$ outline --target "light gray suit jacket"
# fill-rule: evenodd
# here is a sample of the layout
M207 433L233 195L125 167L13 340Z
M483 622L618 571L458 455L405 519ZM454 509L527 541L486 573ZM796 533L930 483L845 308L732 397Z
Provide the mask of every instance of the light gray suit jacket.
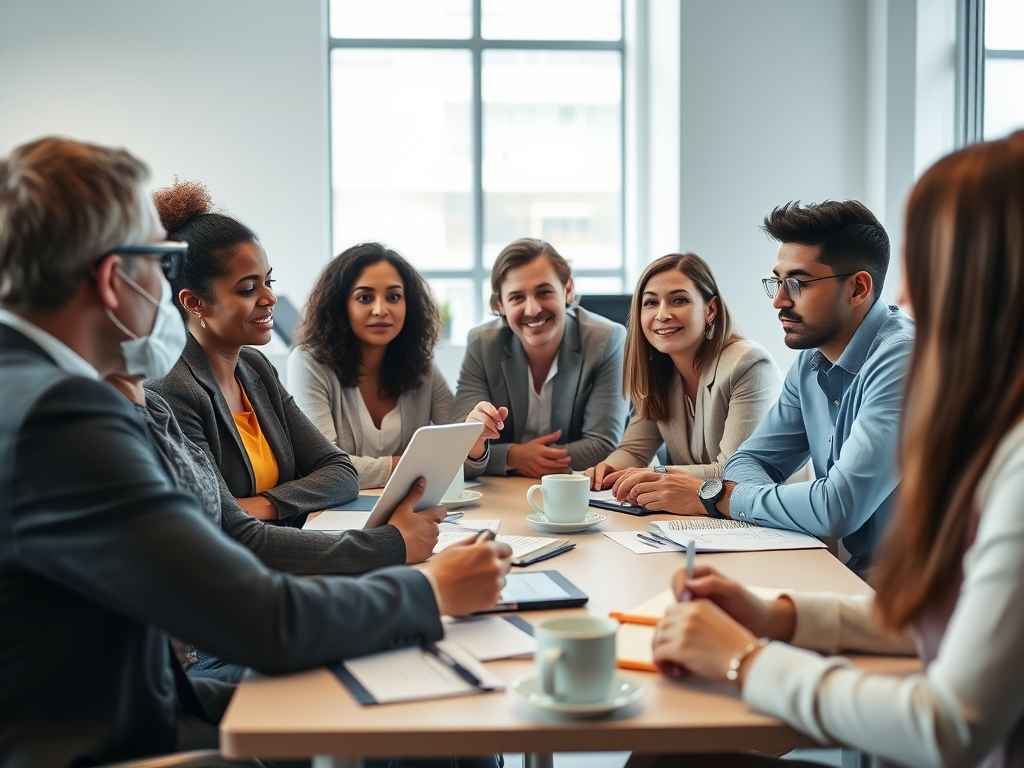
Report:
M316 360L305 347L299 346L292 350L288 360L288 383L296 403L326 438L348 453L359 474L359 488L379 488L386 483L391 473L391 456L380 457L364 455L364 444L359 413L361 397L357 387L343 387L335 372L328 366ZM398 400L402 427L402 438L399 453L405 450L417 428L430 424L449 424L453 400L452 392L440 369L435 364L430 374L419 387L400 396Z
M634 416L630 421L619 447L604 461L617 468L647 466L662 443L666 445L671 463L701 479L718 478L727 460L751 434L777 399L781 389L781 374L771 355L755 342L743 338L726 347L715 365L707 367L700 375L697 400L694 404L693 430L689 430L682 377L678 375L669 395L670 419L666 422L654 422Z
M625 327L575 306L566 313L564 333L558 355L558 370L554 378L552 408L552 430L561 429L564 442L559 445L568 451L574 471L585 469L603 460L613 449L622 435L627 415L627 405L622 394L623 353L626 333ZM458 383L451 420L460 423L481 400L510 408L501 436L490 443L487 453L477 462L466 461L466 475L471 477L483 472L494 475L506 475L508 448L520 442L526 425L529 399L529 366L523 345L502 318L474 328L470 333Z

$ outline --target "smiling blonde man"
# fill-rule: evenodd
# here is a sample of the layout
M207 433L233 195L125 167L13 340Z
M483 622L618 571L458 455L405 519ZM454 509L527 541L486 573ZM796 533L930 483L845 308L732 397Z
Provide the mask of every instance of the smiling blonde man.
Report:
M452 420L461 421L473 410L501 433L477 456L471 455L466 474L519 475L531 477L585 469L604 459L616 447L625 427L627 407L621 391L625 328L574 305L576 300L570 264L545 241L525 238L511 243L498 255L491 272L491 309L501 317L471 330L457 388Z

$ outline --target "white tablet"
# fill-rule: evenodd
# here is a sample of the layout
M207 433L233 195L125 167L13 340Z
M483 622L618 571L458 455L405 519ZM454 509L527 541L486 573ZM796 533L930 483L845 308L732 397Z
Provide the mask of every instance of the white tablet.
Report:
M425 426L417 429L372 510L364 528L374 528L386 524L395 508L404 500L417 478L424 477L426 481L426 490L414 510L419 511L438 505L473 445L483 430L483 424L476 422L458 424Z

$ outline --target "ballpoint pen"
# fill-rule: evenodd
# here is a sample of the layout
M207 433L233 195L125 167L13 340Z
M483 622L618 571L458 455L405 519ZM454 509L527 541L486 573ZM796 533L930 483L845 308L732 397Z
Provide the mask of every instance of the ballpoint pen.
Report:
M424 650L433 656L457 674L461 678L468 683L477 688L486 689L479 677L456 661L456 660L432 643L424 644Z
M649 546L659 548L664 545L664 542L660 541L642 533L637 533L637 538Z
M688 584L693 579L695 562L695 552L696 546L694 540L690 539L686 545L686 579ZM686 602L690 600L691 596L689 589L686 589L680 597L680 602Z
M495 540L495 535L494 531L489 528L487 528L480 531L476 536L473 543L479 543L487 541Z

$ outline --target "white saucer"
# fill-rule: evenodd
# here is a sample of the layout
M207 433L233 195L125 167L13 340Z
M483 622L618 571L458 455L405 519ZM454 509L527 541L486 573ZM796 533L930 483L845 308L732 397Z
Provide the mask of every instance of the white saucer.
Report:
M461 507L477 501L484 495L481 492L467 489L463 489L461 498L453 499L442 499L439 504L447 510L457 509Z
M640 699L645 693L644 686L635 680L617 672L614 677L611 693L606 700L598 703L578 704L559 702L544 694L537 676L533 675L519 678L511 684L510 691L526 703L538 708L554 712L577 715L597 715L609 713L633 703Z
M577 523L558 523L549 521L543 514L535 513L527 515L526 519L533 527L545 532L554 533L569 533L582 532L595 525L599 524L607 519L606 515L594 512L588 512L584 520Z

